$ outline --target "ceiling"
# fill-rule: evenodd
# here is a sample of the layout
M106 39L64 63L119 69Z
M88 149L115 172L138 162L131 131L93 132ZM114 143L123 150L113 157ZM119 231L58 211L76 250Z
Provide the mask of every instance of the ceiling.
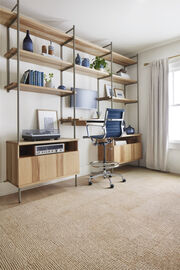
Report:
M29 1L25 0L20 0L21 12L24 14L50 24L63 30L67 30L74 24L76 27L76 34L80 37L96 43L103 46L111 41L113 42L113 49L123 54L130 54L138 52L154 46L174 40L180 39L180 0L97 0L33 0ZM12 8L16 1L12 0L0 0L0 5L5 7Z

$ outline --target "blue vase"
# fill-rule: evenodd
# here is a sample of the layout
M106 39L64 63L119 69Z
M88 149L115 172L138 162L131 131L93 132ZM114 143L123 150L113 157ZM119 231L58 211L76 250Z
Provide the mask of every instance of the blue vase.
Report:
M77 54L75 61L76 64L78 65L82 65L82 60L79 54Z
M126 129L126 134L134 134L135 133L135 129L129 125Z
M33 52L33 43L29 35L29 30L27 30L26 35L26 36L23 41L23 50L27 50L28 51Z
M58 89L62 89L65 90L66 88L66 86L62 85L58 86Z
M90 66L90 62L88 58L84 58L82 62L82 66L89 67Z

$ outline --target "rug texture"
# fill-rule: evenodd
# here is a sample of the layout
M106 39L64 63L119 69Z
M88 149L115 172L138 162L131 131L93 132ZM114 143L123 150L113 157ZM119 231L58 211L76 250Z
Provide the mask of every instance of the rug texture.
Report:
M17 204L17 194L9 195L0 199L0 269L7 270L51 270L55 269L62 270L159 270L180 270L180 177L175 175L160 173L148 170L136 168L124 169L124 175L127 179L127 183L120 183L119 177L113 178L114 189L108 189L108 181L100 178L91 186L87 186L87 178L79 178L78 187L74 187L74 181L71 180L22 192L22 204Z

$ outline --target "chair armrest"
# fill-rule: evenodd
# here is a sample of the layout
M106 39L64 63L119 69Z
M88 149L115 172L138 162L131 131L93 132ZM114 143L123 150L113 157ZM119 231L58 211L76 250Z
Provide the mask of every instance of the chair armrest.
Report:
M121 119L106 119L106 121L117 121L121 122L125 120Z
M89 126L100 127L102 128L104 133L103 136L104 138L106 134L106 131L104 123L102 124L104 125L97 123L98 124L94 123L89 123L91 124L86 124L87 136L87 137L92 139L89 132Z

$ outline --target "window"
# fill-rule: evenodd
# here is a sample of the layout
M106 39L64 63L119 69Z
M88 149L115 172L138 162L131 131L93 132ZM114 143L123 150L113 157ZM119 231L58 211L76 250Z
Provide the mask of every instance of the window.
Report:
M169 141L172 142L176 142L180 143L180 59L179 61L174 63L170 63L169 82Z

